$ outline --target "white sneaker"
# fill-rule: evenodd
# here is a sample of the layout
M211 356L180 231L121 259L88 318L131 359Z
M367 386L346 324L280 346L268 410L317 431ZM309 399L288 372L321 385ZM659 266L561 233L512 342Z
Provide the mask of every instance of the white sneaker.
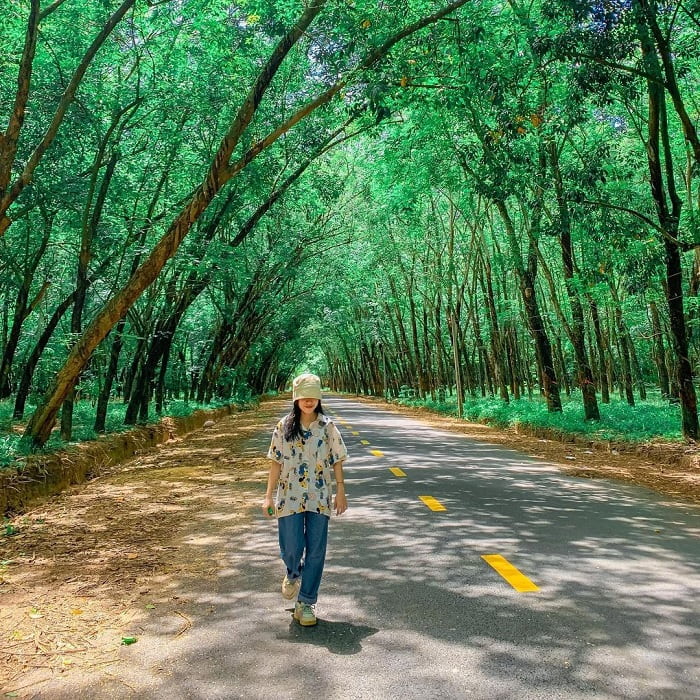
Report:
M282 595L284 599L291 600L298 594L300 587L301 583L301 579L299 578L291 580L285 575L282 584Z

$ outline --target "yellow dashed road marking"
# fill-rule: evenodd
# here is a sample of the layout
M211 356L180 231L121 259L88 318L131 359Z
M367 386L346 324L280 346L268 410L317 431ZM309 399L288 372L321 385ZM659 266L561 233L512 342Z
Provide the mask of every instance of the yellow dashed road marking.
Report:
M406 477L406 473L401 469L397 467L390 467L390 471L396 476L399 477Z
M384 455L384 453L379 450L372 450L369 452L373 455L377 457L383 457Z
M539 587L502 556L495 554L490 555L482 555L482 558L493 568L518 592L531 592L538 591Z
M432 511L447 511L446 507L438 501L438 500L431 496L419 496L420 500Z
M365 440L360 440L361 444L365 445L369 445L370 443L369 441Z
M350 433L354 436L359 436L360 433L357 431L353 431Z

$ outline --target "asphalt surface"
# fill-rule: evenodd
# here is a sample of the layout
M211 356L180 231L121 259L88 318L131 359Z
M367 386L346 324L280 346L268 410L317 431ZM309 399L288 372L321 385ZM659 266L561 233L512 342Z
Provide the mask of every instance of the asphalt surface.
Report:
M158 623L144 629L137 644L123 650L129 670L118 680L91 686L74 681L41 689L34 698L245 698L249 699L321 697L334 699L443 698L550 700L554 698L662 700L700 699L700 509L633 487L566 476L555 467L508 450L430 428L416 420L341 398L323 400L341 429L351 455L345 469L349 511L330 523L328 556L317 608L318 626L304 629L291 620L291 604L278 594L282 575L274 523L260 516L230 540L219 543L223 555L215 582L192 586L188 594L193 626L180 638ZM498 554L511 568L506 578L484 559ZM267 450L269 433L250 444L250 449Z

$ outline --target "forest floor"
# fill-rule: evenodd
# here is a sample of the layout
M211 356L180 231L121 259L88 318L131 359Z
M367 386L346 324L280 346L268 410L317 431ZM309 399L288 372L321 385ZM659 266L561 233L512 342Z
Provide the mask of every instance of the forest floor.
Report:
M120 677L123 644L136 643L142 625L157 615L170 627L174 639L186 634L194 622L185 596L188 582L215 579L225 557L221 542L258 516L267 470L265 447L272 424L289 406L289 398L264 400L256 410L238 413L180 439L173 439L103 473L86 484L74 486L9 522L16 534L0 536L0 691L7 697L29 698L40 692L44 682L60 679L63 674L93 674L96 680L106 677L129 684ZM613 479L653 489L673 500L700 504L700 474L696 468L679 466L675 458L683 447L669 446L669 459L658 461L659 447L654 448L655 459L602 446L576 445L465 422L421 410L391 405L386 407L441 429L459 432L474 439L515 449L559 465L564 472L584 477ZM225 521L211 514L223 510L231 515ZM384 408L381 401L364 399Z

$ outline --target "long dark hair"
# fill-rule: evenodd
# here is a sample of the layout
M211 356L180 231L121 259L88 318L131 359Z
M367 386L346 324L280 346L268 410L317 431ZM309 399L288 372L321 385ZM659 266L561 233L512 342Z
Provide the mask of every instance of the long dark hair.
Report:
M301 410L298 405L298 401L294 401L292 411L288 414L284 420L284 437L287 442L291 442L298 438L303 437L303 432L301 424ZM315 410L317 414L324 414L324 412L321 401L320 399Z

